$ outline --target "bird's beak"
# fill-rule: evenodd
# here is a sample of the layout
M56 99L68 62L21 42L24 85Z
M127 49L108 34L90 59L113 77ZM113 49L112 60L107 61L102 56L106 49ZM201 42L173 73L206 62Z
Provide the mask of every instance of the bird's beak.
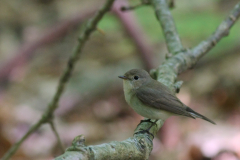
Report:
M125 76L118 76L119 78L127 80L128 78Z

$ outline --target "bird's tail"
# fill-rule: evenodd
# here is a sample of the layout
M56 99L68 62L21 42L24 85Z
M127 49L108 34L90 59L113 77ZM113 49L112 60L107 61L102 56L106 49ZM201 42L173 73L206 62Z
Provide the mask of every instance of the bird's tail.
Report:
M187 111L195 118L200 118L209 122L216 125L216 123L204 116L198 113L191 109L192 108L187 107L186 110Z

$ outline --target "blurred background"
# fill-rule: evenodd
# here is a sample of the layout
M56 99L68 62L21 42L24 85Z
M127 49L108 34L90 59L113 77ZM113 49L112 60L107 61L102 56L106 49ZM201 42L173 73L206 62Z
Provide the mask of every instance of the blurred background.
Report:
M167 51L162 32L151 6L144 6L129 12L120 13L119 8L127 5L125 0L118 0L114 6L113 11L105 16L98 26L98 30L93 33L86 44L66 89L60 100L59 107L56 111L54 120L61 139L65 147L70 146L74 137L83 134L86 138L86 145L94 145L117 140L122 141L133 135L134 130L143 117L134 112L125 102L122 87L122 80L117 77L134 68L145 68L148 72L151 68L155 68L164 61ZM20 0L0 0L0 157L28 131L29 127L39 119L54 95L59 78L65 67L68 59L77 43L77 37L85 26L87 21L104 2L103 0ZM181 74L178 78L185 82L177 96L187 105L216 122L216 126L201 120L182 117L172 117L167 120L154 140L154 147L149 160L236 160L240 158L240 73L240 22L238 21L231 30L229 36L221 40L206 56L201 59L193 69ZM216 28L239 0L180 0L175 2L175 7L172 11L176 26L182 40L183 45L187 48L193 47L213 33ZM13 157L12 160L29 159L41 160L52 158L62 154L55 137L49 125L44 125L28 138ZM128 0L129 5L139 4L140 0Z

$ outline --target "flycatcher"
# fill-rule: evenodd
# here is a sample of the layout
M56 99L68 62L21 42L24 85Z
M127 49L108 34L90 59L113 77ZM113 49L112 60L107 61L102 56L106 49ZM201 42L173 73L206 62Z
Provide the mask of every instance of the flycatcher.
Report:
M137 69L132 69L124 74L123 76L119 76L119 78L123 79L124 94L127 102L137 113L144 117L151 119L156 119L155 123L159 119L165 120L169 117L175 115L180 115L196 119L196 118L200 118L209 122L215 125L215 122L200 114L196 112L181 102L172 92L168 87L161 83L151 78L151 76L145 70Z

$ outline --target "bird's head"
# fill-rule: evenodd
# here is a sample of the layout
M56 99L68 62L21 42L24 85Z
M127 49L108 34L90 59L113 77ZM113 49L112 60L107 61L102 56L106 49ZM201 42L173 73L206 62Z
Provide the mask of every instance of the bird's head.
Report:
M122 76L117 76L120 78L124 80L124 84L128 85L125 87L129 87L129 89L136 89L147 83L147 82L152 79L151 78L148 72L144 70L140 69L133 69L127 72Z

